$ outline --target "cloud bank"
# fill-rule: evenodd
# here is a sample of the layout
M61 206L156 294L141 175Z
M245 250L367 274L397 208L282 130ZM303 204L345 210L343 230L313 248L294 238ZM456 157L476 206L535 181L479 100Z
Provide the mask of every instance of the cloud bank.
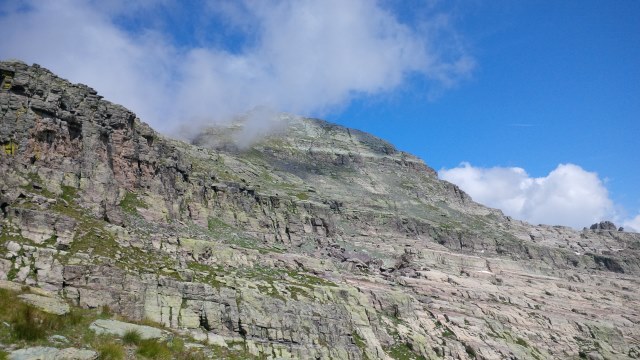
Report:
M566 225L579 229L603 220L613 220L624 225L627 230L640 231L640 214L634 219L624 221L616 212L616 207L610 197L603 181L593 172L589 172L574 164L561 164L546 176L536 178L529 176L524 169L516 167L501 167L485 168L475 167L468 163L462 163L459 167L439 170L440 178L457 184L476 201L485 205L500 209L507 215L536 224Z
M640 232L640 214L638 214L638 215L631 219L625 220L623 223L624 228L629 231Z
M355 0L204 1L200 2L146 1L141 2L72 0L47 1L29 0L0 4L0 26L3 30L3 45L0 51L0 59L16 58L41 64L71 81L89 84L107 98L130 108L147 122L164 132L171 131L178 125L189 127L223 120L256 107L264 107L304 115L318 115L345 105L354 97L389 92L401 86L409 76L419 74L435 88L448 88L469 74L473 67L473 60L445 34L453 34L449 22L443 17L421 23L405 24L389 9L375 1Z

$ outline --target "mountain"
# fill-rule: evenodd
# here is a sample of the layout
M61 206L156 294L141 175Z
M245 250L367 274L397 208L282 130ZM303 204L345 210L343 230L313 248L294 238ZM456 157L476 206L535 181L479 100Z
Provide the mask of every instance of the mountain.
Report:
M130 321L148 321L178 336L191 336L205 355L224 347L238 352L240 358L353 359L473 359L640 358L640 235L602 227L577 231L567 227L528 224L476 203L455 185L438 179L436 173L421 160L372 135L319 120L281 115L281 128L247 146L235 145L248 129L242 120L225 127L205 129L189 143L168 138L154 131L129 110L105 100L88 86L69 83L42 67L2 61L0 101L0 204L2 220L0 243L0 277L7 288L19 283L47 292L84 311L108 311ZM17 342L3 329L0 342L9 351L33 345L29 342Z

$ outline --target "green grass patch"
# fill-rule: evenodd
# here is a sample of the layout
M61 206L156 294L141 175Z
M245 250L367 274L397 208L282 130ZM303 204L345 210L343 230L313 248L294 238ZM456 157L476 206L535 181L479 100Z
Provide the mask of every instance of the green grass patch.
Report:
M229 229L233 228L231 226L220 219L219 218L209 217L208 220L208 227L209 231L214 231L212 232Z
M49 331L54 331L60 328L62 324L60 316L49 314L42 311L30 305L22 303L19 303L11 317L10 323L12 328L12 334L15 339L20 340L33 341L45 338Z
M138 345L140 344L142 340L142 336L140 332L139 331L134 329L130 329L125 332L122 338L124 344L134 345Z
M94 332L89 330L89 326L98 316L97 310L81 309L72 307L70 312L64 315L56 315L47 313L25 303L18 297L19 293L0 288L0 324L6 323L10 326L0 326L0 343L9 344L15 344L20 347L37 346L46 346L57 345L47 340L52 334L63 336L70 341L65 345L81 348L89 345L96 349L99 345L109 342L111 338L103 336L97 336Z
M174 337L171 341L168 342L168 347L175 353L180 353L185 351L186 350L185 345L185 343L183 339L178 337Z
M126 358L126 353L124 347L120 344L116 342L110 341L105 343L98 346L97 349L99 355L98 358L100 360L122 360Z
M136 352L139 355L149 359L173 359L173 355L170 348L164 343L158 341L154 339L149 339L145 340L142 340L139 345Z
M398 360L424 360L426 359L422 356L414 353L408 344L404 343L399 343L401 344L396 344L386 349L387 354L392 358Z
M269 247L262 246L256 239L245 236L235 234L225 240L226 243L236 245L243 248L248 249L257 250L262 254L266 254L272 252L278 252L283 253L280 250Z
M24 303L19 297L17 293L4 289L0 289L0 321L10 324L9 330L0 332L0 342L18 342L33 343L44 339L54 333L58 333L66 328L78 326L82 320L82 316L76 312L71 312L64 315L56 315L47 313L29 304Z
M289 271L288 274L295 282L298 285L306 287L311 289L316 286L336 287L338 285L330 281L313 275L301 273L293 271Z
M207 284L215 288L220 288L224 284L217 279L216 274L222 271L222 268L213 267L195 262L191 261L187 263L188 268L194 271L194 279L195 281Z
M108 230L108 223L103 220L96 219L79 206L73 200L75 196L70 188L65 191L70 201L66 203L59 202L50 207L54 212L62 214L76 220L76 230L74 238L66 255L62 255L60 260L64 263L75 254L81 252L96 256L103 256L108 258L115 259L118 252L120 257L116 264L123 269L133 271L137 273L144 272L151 272L155 273L160 269L169 269L176 268L176 261L164 253L157 251L146 251L130 246L120 246L116 240L116 235ZM125 198L126 207L132 204L131 197L136 195L128 192ZM177 273L166 273L165 275L181 280Z
M12 266L8 273L7 274L7 278L9 281L13 281L16 277L18 273L19 270L16 268Z
M60 346L48 340L51 335L62 335L68 340L64 347L88 348L97 351L100 360L119 360L127 358L127 348L135 350L139 358L152 359L202 360L208 358L201 349L189 349L184 346L185 339L176 334L169 343L155 340L146 340L140 339L140 334L133 332L126 332L121 341L112 335L99 335L89 329L89 325L96 319L109 315L127 321L112 314L108 308L91 310L72 307L70 313L63 315L48 314L24 302L17 296L21 293L0 288L0 344L14 344L19 348L35 346ZM247 352L246 348L240 349L228 349L214 346L206 348L207 354L211 353L216 358L232 359L236 360L256 358ZM161 325L152 321L141 321L140 323L158 328L165 328ZM8 359L8 354L0 350L0 360ZM30 291L26 287L23 292ZM1 325L6 322L9 326Z
M255 278L260 278L269 281L285 281L290 284L310 289L312 289L317 286L338 287L335 283L313 275L295 271L276 268L260 267L255 267L241 274L244 276Z
M284 251L271 247L265 246L256 239L245 234L240 230L233 226L228 224L219 218L209 217L207 227L210 236L225 243L236 245L243 248L257 250L261 253L264 254L271 252L277 252L281 253Z
M300 300L301 297L307 298L311 298L308 292L302 288L298 286L288 286L286 287L289 292L291 297L295 300Z
M140 199L139 199L138 195L132 192L126 192L124 197L118 205L126 212L133 215L137 215L138 213L137 208L142 208L147 209L149 206Z
M444 329L442 335L443 336L449 338L457 338L457 337L453 331L449 328L447 326L443 325Z
M102 319L108 319L114 316L113 312L109 306L107 305L102 305L100 309L99 317Z
M274 282L270 282L266 285L262 284L257 284L256 286L260 292L271 297L279 299L286 302L287 299L283 296L282 296L273 283Z
M352 336L354 343L358 348L362 349L366 348L366 343L362 337L356 332L354 331L352 334Z
M277 290L275 283L281 284L287 288L291 294L292 298L297 300L299 296L311 297L308 290L312 290L316 287L320 286L337 287L337 285L330 281L308 274L302 273L295 271L269 267L264 267L254 266L256 267L237 270L236 276L266 282L256 286L260 291L268 295L285 300L285 299Z
M134 320L130 321L139 325L141 325L158 328L164 328L166 327L162 324L147 317L145 317L141 320L137 321Z
M77 195L77 189L73 187L65 185L61 185L62 191L61 198L69 203L74 202Z
M0 245L2 245L9 242L9 241L13 241L19 243L19 244L32 243L29 239L25 238L18 232L14 229L7 225L0 229ZM20 256L24 255L22 249L20 255Z
M353 341L356 346L362 351L363 355L363 359L369 359L365 351L366 347L366 343L365 341L357 332L353 331L352 334Z

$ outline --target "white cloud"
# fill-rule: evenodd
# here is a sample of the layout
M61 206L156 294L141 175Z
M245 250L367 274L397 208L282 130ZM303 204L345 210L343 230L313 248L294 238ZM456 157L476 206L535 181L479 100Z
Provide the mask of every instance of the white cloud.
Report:
M485 205L500 209L506 214L536 224L540 223L556 225L565 225L580 229L602 220L619 220L613 203L603 182L596 173L586 171L579 166L571 164L560 164L545 177L531 178L523 168L513 167L477 168L466 162L453 169L443 169L439 171L439 177L458 185L476 201ZM640 228L640 215L633 220L623 224L631 230Z
M623 227L624 227L626 231L640 232L640 214L635 217L631 219L627 220L623 222Z
M437 88L450 87L472 70L473 62L457 44L445 37L453 31L435 31L451 26L441 17L428 26L402 24L394 14L374 1L360 0L283 0L272 2L246 0L239 2L211 1L199 8L173 1L135 3L118 0L96 2L76 0L44 1L31 0L20 3L27 6L0 5L0 26L3 30L2 58L17 58L40 64L73 81L85 83L95 88L107 98L130 108L146 121L166 132L180 125L219 121L257 106L263 106L304 115L322 113L344 105L355 96L388 92L402 84L408 74L420 73ZM139 18L152 25L128 32L117 24L122 17L133 18L147 14L180 13L180 11L199 11L208 17L203 23L217 22L217 29L244 40L239 48L229 50L219 42L211 41L194 45L174 44L168 32L172 26L161 26L146 18Z

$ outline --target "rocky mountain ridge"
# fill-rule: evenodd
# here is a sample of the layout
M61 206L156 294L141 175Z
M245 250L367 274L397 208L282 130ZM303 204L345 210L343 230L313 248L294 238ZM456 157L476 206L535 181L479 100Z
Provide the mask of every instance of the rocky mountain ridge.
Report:
M190 144L161 136L124 107L103 100L92 88L67 82L40 66L5 61L0 64L0 144L2 231L0 239L0 277L59 293L76 306L95 309L104 306L133 319L146 318L192 335L214 334L256 356L267 358L322 358L349 359L430 358L626 358L640 356L639 296L640 235L603 228L576 231L565 227L528 224L505 217L501 212L478 205L456 186L438 179L436 173L420 160L371 135L318 120L289 117L285 129L243 150L228 146L227 131L206 130Z

